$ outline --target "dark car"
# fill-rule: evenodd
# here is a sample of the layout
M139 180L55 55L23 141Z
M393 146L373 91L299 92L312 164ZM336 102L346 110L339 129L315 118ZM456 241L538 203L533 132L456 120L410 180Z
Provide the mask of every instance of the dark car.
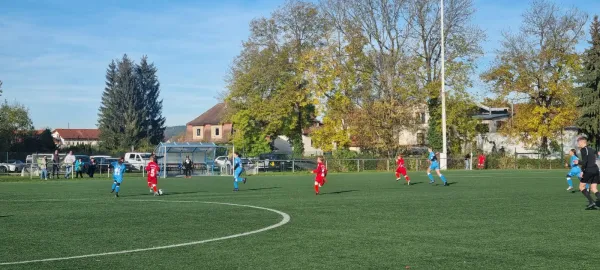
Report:
M119 158L100 158L96 160L97 171L98 170L100 170L100 166L104 172L107 168L112 170L113 168L112 164L119 161ZM130 172L134 170L134 167L130 164L126 162L125 161L126 171L129 172Z
M261 162L259 162L259 170L272 171L284 171L292 169L292 163L289 156L290 155L278 153L269 153L267 154L260 154L259 158Z

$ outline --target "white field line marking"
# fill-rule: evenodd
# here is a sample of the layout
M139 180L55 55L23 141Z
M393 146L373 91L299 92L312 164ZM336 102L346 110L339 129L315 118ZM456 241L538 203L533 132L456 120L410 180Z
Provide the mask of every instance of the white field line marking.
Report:
M277 210L268 208L249 205L215 202L189 201L154 200L128 200L128 201L151 202L165 202L188 203L195 203L216 204L251 208L273 212L282 216L282 220L276 224L256 230L232 235L221 237L197 241L183 243L170 245L147 248L143 248L110 252L93 254L82 255L66 257L52 258L32 260L25 261L7 262L0 263L0 266L5 265L12 265L45 262L68 260L103 256L123 254L148 251L175 248L196 245L246 236L274 229L288 223L292 219L287 213Z

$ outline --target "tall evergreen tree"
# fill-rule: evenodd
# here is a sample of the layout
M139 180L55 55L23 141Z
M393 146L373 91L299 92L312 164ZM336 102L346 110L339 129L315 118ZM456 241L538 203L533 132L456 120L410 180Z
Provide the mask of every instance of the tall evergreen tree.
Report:
M120 95L115 98L122 99L123 110L122 114L116 117L122 117L124 121L122 128L123 136L120 142L122 148L137 147L146 134L146 128L144 125L147 116L147 112L145 106L145 99L143 90L139 86L138 79L135 72L136 64L125 54L122 59L118 64L117 83L117 91Z
M582 85L576 89L579 96L579 100L577 106L580 112L580 116L576 123L579 128L595 143L597 149L600 147L600 21L596 15L590 28L591 40L591 48L586 50L582 57L583 63L583 69L579 77L579 83Z
M117 80L118 72L117 65L114 60L109 65L106 72L106 77L105 88L103 93L101 105L99 111L98 126L100 130L100 138L104 145L105 146L110 149L115 149L119 147L119 142L121 138L122 130L124 125L123 118L118 116L123 112L121 100L119 97L119 90L117 86Z
M136 66L136 73L138 80L138 85L144 94L144 108L146 111L146 117L144 120L145 136L151 144L155 145L161 142L164 138L165 124L165 119L162 115L162 99L160 99L160 84L156 75L157 69L153 63L148 63L147 56L143 56L139 65Z

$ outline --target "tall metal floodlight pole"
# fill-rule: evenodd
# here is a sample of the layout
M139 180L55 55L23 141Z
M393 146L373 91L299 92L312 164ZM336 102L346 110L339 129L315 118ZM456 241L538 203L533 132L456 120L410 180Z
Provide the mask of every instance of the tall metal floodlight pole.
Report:
M440 21L441 27L441 83L442 112L442 124L443 154L443 158L445 158L445 162L442 163L447 165L447 148L446 115L445 80L445 53L444 30L444 0L440 0L440 11L441 17Z

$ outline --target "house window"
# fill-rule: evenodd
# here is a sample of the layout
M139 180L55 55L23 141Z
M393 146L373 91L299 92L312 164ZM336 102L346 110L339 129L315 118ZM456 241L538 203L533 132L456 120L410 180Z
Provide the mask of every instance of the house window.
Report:
M419 113L419 119L421 124L425 124L426 122L426 114L424 113Z
M198 140L199 139L203 139L204 128L200 126L197 126L192 129L195 130L195 133L192 134L194 139Z
M215 136L220 136L220 129L219 128L215 128Z
M425 138L424 133L417 133L417 144L420 145L424 145L425 143Z

